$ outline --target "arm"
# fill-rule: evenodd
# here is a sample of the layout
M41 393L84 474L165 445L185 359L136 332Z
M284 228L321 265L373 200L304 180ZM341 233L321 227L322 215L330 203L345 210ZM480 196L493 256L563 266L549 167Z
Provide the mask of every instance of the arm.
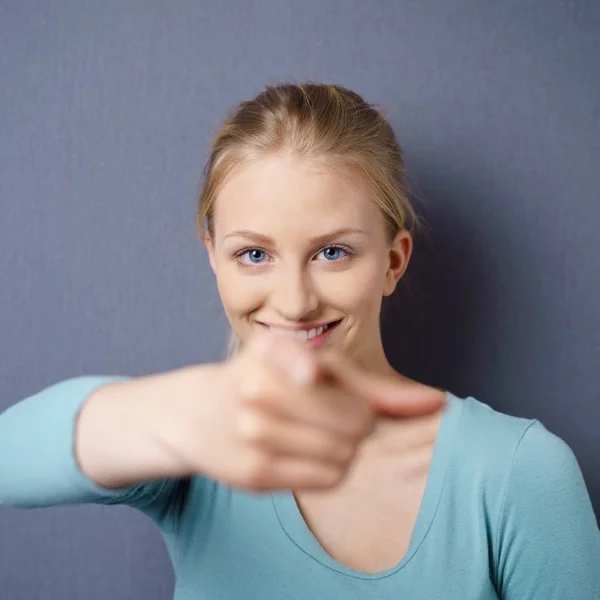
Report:
M177 414L180 399L188 399L192 393L200 403L202 399L214 395L209 392L210 375L216 368L212 365L202 365L183 368L163 373L111 383L95 390L83 406L74 426L74 455L80 470L98 485L110 489L127 487L140 482L193 475L188 464L179 454L173 442L178 438L181 418Z
M498 542L494 548L496 584L502 600L598 600L600 596L600 533L585 482L574 454L565 442L545 429L541 423L534 421L525 432L516 451L512 468L506 486L501 514L498 525Z
M180 475L189 475L161 443L158 434L160 427L169 423L164 413L180 385L189 385L191 376L198 378L197 370L188 368L162 374L139 378L87 376L66 380L51 386L17 403L0 414L0 504L23 508L90 502L105 503L122 503L142 507L161 496L166 497Z

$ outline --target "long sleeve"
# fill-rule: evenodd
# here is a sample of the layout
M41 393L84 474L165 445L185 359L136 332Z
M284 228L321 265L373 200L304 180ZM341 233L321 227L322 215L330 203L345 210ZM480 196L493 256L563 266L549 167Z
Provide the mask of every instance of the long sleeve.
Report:
M76 462L74 454L74 432L77 415L84 402L96 388L107 383L128 378L115 376L85 376L69 379L55 384L13 405L0 414L0 504L21 508L45 507L64 504L87 503L112 504L127 504L150 513L154 510L159 513L166 503L176 480L166 480L142 484L119 490L109 490L101 488L83 474Z
M567 444L535 420L524 433L515 454L511 472L507 482L498 526L495 559L496 584L502 600L600 600L600 533L587 488L575 456Z

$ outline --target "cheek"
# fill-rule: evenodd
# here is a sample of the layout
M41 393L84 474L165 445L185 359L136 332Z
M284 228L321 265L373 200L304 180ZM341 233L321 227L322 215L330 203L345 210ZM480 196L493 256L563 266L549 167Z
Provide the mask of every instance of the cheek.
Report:
M347 314L364 315L380 309L385 277L380 260L364 258L353 267L341 272L320 272L316 277L316 291L323 307L334 307ZM219 263L215 272L218 290L225 312L230 319L238 319L260 308L268 298L268 290L269 286L266 275L249 275L240 271L240 267L226 263Z
M354 267L338 274L323 273L323 283L321 287L323 300L327 303L340 309L349 314L363 314L379 309L381 302L385 280L385 276L378 261L371 261L363 260Z
M261 285L260 277L248 277L244 273L240 273L240 268L236 265L220 264L216 271L216 275L217 285L222 304L227 315L231 318L239 317L253 310L264 299L264 281Z

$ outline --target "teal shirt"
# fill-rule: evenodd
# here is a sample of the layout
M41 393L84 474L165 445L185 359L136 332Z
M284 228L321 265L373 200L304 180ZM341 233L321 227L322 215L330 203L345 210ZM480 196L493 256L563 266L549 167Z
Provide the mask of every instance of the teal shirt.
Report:
M538 422L505 415L472 398L460 398L450 393L435 446L424 496L406 555L395 567L371 575L346 567L329 556L310 532L290 492L256 494L244 492L202 476L191 479L188 501L180 512L172 501L177 481L169 479L111 491L100 488L82 474L73 457L73 425L81 404L97 386L121 378L92 376L67 380L52 386L12 406L0 415L0 504L25 508L77 503L127 504L153 519L164 539L176 573L175 600L197 599L250 600L456 599L461 600L600 600L600 533L580 468L569 446ZM348 539L348 544L360 545L361 539Z

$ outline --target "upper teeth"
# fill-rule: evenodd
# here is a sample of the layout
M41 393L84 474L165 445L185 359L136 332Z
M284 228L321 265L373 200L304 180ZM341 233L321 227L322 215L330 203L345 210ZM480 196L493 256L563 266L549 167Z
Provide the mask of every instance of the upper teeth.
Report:
M270 329L278 330L289 333L294 335L301 341L306 341L311 339L321 334L328 329L328 324L320 327L307 330L301 330L295 331L287 330L269 326Z

